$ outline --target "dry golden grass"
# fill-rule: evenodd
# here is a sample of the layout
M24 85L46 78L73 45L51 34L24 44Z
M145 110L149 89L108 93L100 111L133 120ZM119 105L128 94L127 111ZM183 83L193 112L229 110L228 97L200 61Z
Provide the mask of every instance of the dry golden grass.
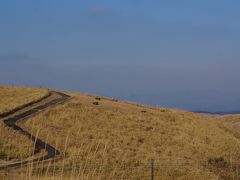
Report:
M104 179L108 178L117 179L125 178L130 179L149 179L150 173L149 165L150 159L154 159L156 163L155 169L157 179L208 179L231 178L238 178L238 174L237 170L234 166L233 161L239 161L240 157L240 141L232 132L226 124L216 118L173 109L164 109L134 104L114 101L106 99L101 99L98 106L92 104L97 100L92 96L73 94L74 98L69 102L47 110L37 116L26 121L24 125L27 129L31 129L33 134L39 133L39 137L58 148L66 158L61 161L57 161L53 164L38 166L30 178L53 179L62 179L71 177L73 179ZM171 165L164 168L160 165Z
M31 156L33 147L34 145L28 138L17 132L4 126L3 123L0 123L0 163L11 160L13 161L15 160L19 160L24 159L30 156Z
M42 97L48 93L48 90L44 89L35 88L21 87L20 87L0 86L0 113L2 113L13 109L17 107L33 101L37 100Z
M22 124L27 129L47 142L51 144L61 151L63 159L49 162L40 162L36 165L24 168L8 173L8 171L0 171L0 179L95 179L149 179L150 175L150 160L155 159L155 179L239 179L238 173L239 169L234 163L240 161L240 116L233 116L213 117L172 109L166 109L147 106L103 98L96 100L94 96L76 94L72 94L74 98L70 101L64 104L53 107L29 119ZM33 143L28 139L12 130L0 125L0 153L9 159L13 159L26 158L32 154ZM34 88L32 99L37 93ZM97 101L100 105L92 105ZM31 93L30 89L25 95ZM14 103L19 104L20 100ZM24 97L21 102L23 103Z
M225 131L229 133L233 136L238 139L240 139L240 115L224 115L226 116L222 116L216 117L217 121L219 121L221 124L220 125Z
M11 160L19 160L24 159L30 156L33 152L33 146L34 144L26 137L20 133L17 132L9 128L4 125L3 121L0 121L0 162ZM16 87L0 86L0 113L6 112L20 106L36 100L48 94L48 90L44 89L31 88L21 87Z

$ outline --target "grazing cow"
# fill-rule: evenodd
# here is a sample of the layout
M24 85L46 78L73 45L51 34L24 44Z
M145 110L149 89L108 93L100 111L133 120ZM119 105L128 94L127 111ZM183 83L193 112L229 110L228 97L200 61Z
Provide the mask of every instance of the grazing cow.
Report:
M99 105L99 102L93 102L94 105Z

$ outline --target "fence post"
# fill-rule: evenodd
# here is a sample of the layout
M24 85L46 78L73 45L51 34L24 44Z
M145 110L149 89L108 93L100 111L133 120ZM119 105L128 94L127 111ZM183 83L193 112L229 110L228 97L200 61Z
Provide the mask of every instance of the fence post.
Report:
M151 180L154 180L154 160L152 158L150 163L151 173Z

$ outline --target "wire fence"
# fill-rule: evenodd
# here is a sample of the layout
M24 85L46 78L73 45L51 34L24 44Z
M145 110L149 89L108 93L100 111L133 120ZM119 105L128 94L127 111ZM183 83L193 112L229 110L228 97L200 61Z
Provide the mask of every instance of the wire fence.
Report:
M144 161L112 162L109 160L101 159L103 160L97 160L85 157L77 156L63 156L53 160L49 161L38 161L34 163L29 162L28 164L24 165L19 164L20 167L25 168L26 171L31 171L32 176L39 176L46 175L52 176L65 175L80 177L86 176L94 178L95 177L101 177L100 179L167 179L177 178L193 172L197 172L200 170L204 172L217 172L223 176L229 177L229 175L239 179L238 171L240 171L240 162L237 161L227 162L222 158L210 159L206 161L196 162L192 160L180 159L174 158L176 159L161 158L163 159L152 159ZM20 161L13 160L7 161L8 156L0 156L0 160L5 158L6 162L0 163L0 168L1 170L1 165L14 163ZM0 172L5 173L11 173L12 168L7 166L0 171ZM199 174L195 174L195 176L199 177L204 175Z

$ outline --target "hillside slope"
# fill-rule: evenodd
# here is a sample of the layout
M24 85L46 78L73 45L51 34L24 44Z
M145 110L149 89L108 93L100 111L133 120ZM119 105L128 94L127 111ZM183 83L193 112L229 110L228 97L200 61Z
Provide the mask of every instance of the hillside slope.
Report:
M32 148L33 150L34 143L31 142L28 138L17 132L9 128L4 125L3 120L5 118L1 118L0 121L0 163L3 162L10 160L20 160L29 157L33 152ZM16 108L31 102L39 99L47 95L49 90L45 89L21 87L0 86L0 114L6 112L10 111Z
M155 176L164 179L176 178L181 179L213 179L238 177L237 171L234 162L239 161L240 157L240 141L238 137L234 136L229 125L217 118L178 110L158 108L103 98L80 94L71 94L74 98L68 103L50 109L25 122L23 125L41 138L57 147L65 157L64 161L60 161L48 166L49 177L55 176L69 177L69 173L74 179L79 177L93 179L111 177L117 179L121 177L129 179L148 179L150 175L149 164L151 159L155 159ZM36 167L38 173L45 173L42 168ZM33 177L38 177L42 174L33 174Z
M46 89L33 88L23 87L17 87L11 86L13 87L7 86L0 86L0 114L7 111L11 110L17 107L28 103L32 101L34 101L44 96L48 93L48 90Z

